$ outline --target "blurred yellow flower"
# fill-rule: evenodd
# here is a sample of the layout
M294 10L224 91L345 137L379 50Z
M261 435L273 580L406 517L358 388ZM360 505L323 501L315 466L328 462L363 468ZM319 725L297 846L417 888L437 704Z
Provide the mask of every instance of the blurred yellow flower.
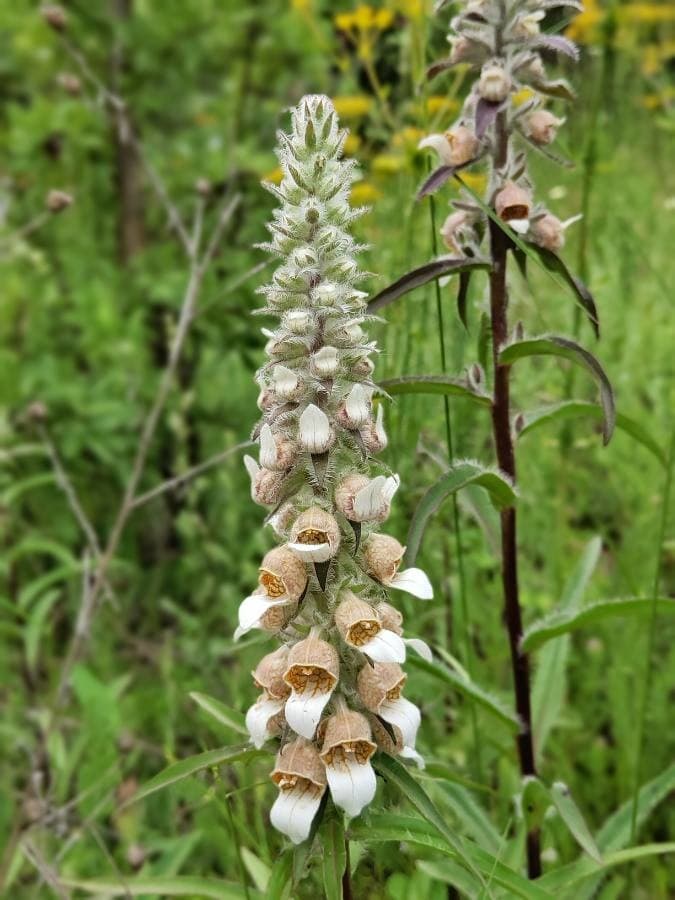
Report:
M671 59L675 58L675 41L668 41L661 44L649 44L644 47L642 51L641 68L642 73L646 76L653 76L663 69L664 65Z
M407 126L394 134L392 138L392 146L395 148L402 148L408 150L416 150L419 141L425 136L426 132L422 129L411 126Z
M374 173L388 175L394 174L405 168L406 163L405 159L402 155L381 153L375 156L371 162L371 168Z
M392 0L391 6L395 12L399 12L404 16L409 19L418 21L423 19L427 13L425 0Z
M480 194L485 189L487 182L487 177L485 173L476 172L462 171L460 177L467 187ZM459 187L458 182L454 183Z
M367 115L371 108L373 103L373 98L367 95L340 95L332 98L335 109L339 117L347 119L353 119L360 118Z
M514 107L519 107L528 100L535 96L535 92L530 88L525 87L511 95L512 103Z
M656 93L648 94L643 97L641 101L644 108L651 111L660 109L665 107L675 99L675 86L669 86Z
M392 11L387 9L378 9L361 3L353 12L339 13L334 16L334 22L337 28L344 33L356 48L358 57L366 62L372 59L374 49L379 33L391 26L394 20L394 15Z
M291 7L294 11L302 13L308 13L311 9L313 4L313 0L291 0Z
M372 184L365 181L355 183L352 189L350 199L351 206L359 206L372 203L379 199L382 195L381 191Z
M617 14L621 21L636 23L651 24L674 21L675 19L675 6L671 4L647 3L629 3L624 6L620 7Z
M430 115L434 115L442 113L448 114L457 112L460 107L460 103L457 99L440 95L435 95L427 98L426 105L426 110Z
M575 41L582 43L592 43L597 39L599 32L598 27L602 21L605 15L597 0L585 0L583 11L573 19L565 32L566 36Z
M349 132L344 144L344 151L345 155L352 156L357 152L361 144L361 140L358 135Z
M263 175L263 180L277 185L281 183L283 176L282 171L280 167L276 167Z

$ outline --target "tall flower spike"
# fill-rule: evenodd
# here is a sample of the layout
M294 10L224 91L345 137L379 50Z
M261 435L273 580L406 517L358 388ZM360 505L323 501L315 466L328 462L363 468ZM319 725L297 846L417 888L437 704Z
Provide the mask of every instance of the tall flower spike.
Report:
M236 637L256 627L279 637L282 647L264 656L252 676L260 694L245 716L251 740L256 747L278 737L280 745L272 778L280 790L271 812L272 824L296 843L307 838L327 787L335 805L351 816L358 815L376 794L376 779L370 760L377 747L371 730L379 721L359 693L359 672L366 666L395 663L397 672L415 638L402 638L402 615L382 599L386 584L431 598L431 584L420 570L397 571L404 549L394 538L373 534L373 528L386 520L400 480L394 473L372 472L370 456L387 448L383 403L374 401L373 360L377 348L365 335L368 314L355 255L357 247L347 228L360 213L348 204L355 164L340 157L346 133L339 128L334 110L327 97L309 96L292 111L290 134L279 134L278 155L283 175L280 185L266 185L280 202L269 226L270 240L265 248L280 259L270 283L260 289L266 300L264 312L277 319L276 328L265 328L267 363L258 371L260 422L254 433L259 442L259 458L246 457L254 501L272 508L268 520L279 543L261 560L258 589L241 603ZM396 720L387 752L410 756L418 721L404 720L403 712L386 698L377 706ZM456 155L473 146L470 129L458 127L452 135ZM381 566L382 540L390 556L388 566ZM359 552L354 535L358 529L364 551Z

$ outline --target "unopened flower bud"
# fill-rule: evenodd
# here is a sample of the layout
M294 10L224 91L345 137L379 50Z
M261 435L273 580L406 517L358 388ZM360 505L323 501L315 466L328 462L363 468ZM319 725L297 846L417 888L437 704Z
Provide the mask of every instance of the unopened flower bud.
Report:
M57 31L64 31L67 26L67 15L62 6L49 4L41 7L40 12L43 19L51 28Z
M363 427L361 431L361 436L368 453L378 453L387 448L388 441L383 422L384 413L382 405L378 405L375 421L369 420Z
M441 228L440 233L447 248L452 251L460 255L464 255L464 245L470 237L471 230L471 225L473 218L467 211L461 210L457 210L447 216Z
M368 378L374 372L374 364L368 356L363 356L352 365L352 373L359 378L364 379Z
M564 227L562 222L557 217L550 213L548 213L533 221L531 228L531 234L533 239L536 244L554 252L559 251L564 245L565 240Z
M529 218L531 210L531 196L528 192L510 180L497 194L495 200L495 208L498 216L518 233L525 234L529 227Z
M275 651L264 656L252 673L253 680L256 687L265 691L272 697L278 699L286 698L290 692L290 688L282 678L288 666L288 650L287 646L281 646Z
M297 456L296 447L293 442L281 436L275 436L269 424L263 424L260 434L260 463L263 467L275 471L284 472L293 466Z
M496 103L504 101L510 92L511 86L511 79L507 72L499 65L492 63L488 63L483 67L478 84L478 91L480 96L486 101Z
M56 214L71 206L73 202L73 197L64 191L53 189L48 192L45 202L46 207L49 212Z
M371 406L370 401L371 391L367 390L362 384L356 383L352 387L343 404L341 404L337 414L337 418L340 423L348 429L357 429L366 423L369 417Z
M72 96L78 96L81 92L82 85L80 79L72 73L62 72L57 75L57 84L67 93Z
M272 471L260 466L253 458L247 455L243 460L251 478L251 495L253 500L261 505L272 506L280 501L284 476L280 473Z
M276 365L273 370L272 378L274 391L277 396L285 400L294 400L299 396L301 389L301 383L297 374L292 370L282 365Z
M284 315L283 322L286 328L295 334L305 334L310 331L313 325L313 316L308 310L291 310Z
M275 395L273 391L268 388L262 388L257 399L257 406L262 411L266 411L272 408L275 403Z
M286 597L294 601L299 600L307 586L307 574L304 564L291 550L284 546L271 549L264 557L260 567L259 583L269 597L275 599Z
M327 378L333 376L337 371L339 367L339 354L335 347L325 346L311 356L310 362L311 368L314 374L321 378Z
M320 454L326 452L333 444L335 440L335 433L327 415L314 404L309 404L299 418L298 440L302 447L311 454Z
M439 157L439 162L444 165L448 165L456 167L464 164L476 157L481 143L470 128L460 125L442 134L432 134L421 140L418 146L419 150L429 147L435 150Z
M513 37L525 39L535 36L540 33L540 22L545 18L545 12L541 10L537 10L517 17L512 30Z
M337 522L331 514L317 506L313 506L301 513L295 521L291 530L289 546L303 561L323 562L333 557L338 551L340 544L340 530Z
M527 118L525 124L526 135L535 143L539 145L547 145L551 143L555 140L558 128L563 124L565 120L557 117L547 110L543 109L539 109L531 113Z

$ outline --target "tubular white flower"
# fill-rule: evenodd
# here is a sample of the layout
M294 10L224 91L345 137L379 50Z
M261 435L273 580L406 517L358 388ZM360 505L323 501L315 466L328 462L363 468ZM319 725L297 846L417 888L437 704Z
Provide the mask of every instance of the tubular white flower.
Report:
M269 424L264 423L260 432L260 463L262 467L275 471L285 471L292 466L295 458L295 448L292 442L283 438L276 439Z
M259 749L276 733L269 727L272 720L283 710L285 701L281 699L270 697L265 691L247 711L245 722L251 741L256 748Z
M345 416L350 427L355 429L360 427L368 420L370 413L370 394L362 384L356 383L351 389L345 400Z
M291 693L285 704L285 716L290 727L298 734L308 739L312 739L324 709L330 698L339 676L339 659L335 648L326 641L319 638L314 630L309 637L294 645L289 652L288 667L284 675L284 680L291 689Z
M313 454L320 454L326 452L334 442L334 433L327 415L315 405L310 403L302 413L299 420L299 441L303 448Z
M392 500L400 485L400 479L398 475L388 477L381 475L370 480L369 484L360 490L355 496L353 505L354 513L354 521L360 522L375 521L383 521L388 516Z
M393 631L384 628L378 612L366 602L349 591L345 591L341 596L341 601L335 611L335 623L344 641L350 646L359 650L375 662L404 662L406 654L405 645L401 637Z
M369 761L376 749L376 744L372 741L370 727L366 718L359 713L348 709L345 704L341 703L337 713L327 720L321 753L321 758L326 768L326 775L333 802L350 817L355 817L373 800L376 789L376 776Z
M297 844L307 839L326 788L326 774L317 750L305 740L299 738L282 746L277 758L275 768L270 777L279 788L279 794L270 812L270 821L275 828L288 836L293 843Z
M309 311L300 309L301 310L291 310L284 314L283 321L287 329L295 334L305 334L310 331L313 325L313 316Z
M415 742L421 719L420 711L414 704L402 697L401 693L406 677L399 665L388 663L377 663L373 666L366 666L361 669L358 678L358 690L365 707L393 726L400 738L403 746L409 748L415 753Z
M421 599L428 600L433 599L433 588L426 574L419 568L409 568L399 573L398 569L406 549L396 539L387 535L372 534L364 547L364 560L368 573L384 584L393 588L405 591Z
M337 371L339 367L339 355L336 347L325 346L312 355L310 362L314 373L321 378L325 378L333 376Z

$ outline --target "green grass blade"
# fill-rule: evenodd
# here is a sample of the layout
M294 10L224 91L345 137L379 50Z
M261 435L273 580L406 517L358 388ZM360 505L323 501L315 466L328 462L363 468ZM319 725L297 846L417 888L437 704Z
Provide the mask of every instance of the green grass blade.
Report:
M66 887L87 892L94 895L104 895L110 897L135 897L152 894L168 897L172 896L209 898L209 900L239 900L246 896L243 888L237 885L213 879L189 876L149 877L138 876L121 879L107 879L73 880L66 878L59 878L59 883ZM256 898L263 898L261 893L249 890L249 896Z
M408 532L405 565L413 565L418 553L429 519L446 499L468 485L476 484L486 489L494 505L498 508L508 507L516 503L516 492L509 478L497 470L484 467L479 464L471 462L456 463L446 472L426 491L416 508Z
M483 709L497 719L514 734L520 730L520 725L517 715L505 706L499 699L492 696L474 682L457 674L441 664L427 661L415 655L410 655L408 659L408 665L422 671L443 682Z
M533 683L532 699L534 740L538 755L543 753L548 737L556 722L564 701L567 661L569 649L569 637L565 635L552 641L542 649L538 662ZM572 611L577 609L583 597L585 590L600 557L602 543L600 537L595 537L587 544L581 559L564 590L559 607L560 610Z
M556 610L542 619L534 623L526 630L521 643L522 652L531 652L551 639L578 629L614 618L626 616L649 616L652 610L653 598L629 598L622 599L599 601L577 610L560 611ZM664 598L655 598L657 613L675 613L675 600Z
M549 790L549 794L553 803L561 818L575 839L587 854L598 863L602 863L601 856L595 841L581 812L571 795L567 786L561 782L555 782Z
M248 732L245 726L245 716L238 711L230 708L211 696L197 692L192 692L189 696L206 712L226 727L243 735L248 737Z
M290 895L291 881L293 872L294 850L289 848L280 854L273 866L265 895L268 900L282 900Z
M322 826L319 831L319 835L323 848L322 875L326 900L342 900L342 879L346 865L345 835L342 821L335 816L331 816Z
M538 881L539 885L557 897L562 897L561 891L565 891L570 888L574 888L566 898L576 898L580 896L577 885L581 882L591 877L601 875L610 869L645 857L675 853L675 842L667 843L642 845L615 852L604 856L601 865L589 858L582 858L573 863L545 874Z

